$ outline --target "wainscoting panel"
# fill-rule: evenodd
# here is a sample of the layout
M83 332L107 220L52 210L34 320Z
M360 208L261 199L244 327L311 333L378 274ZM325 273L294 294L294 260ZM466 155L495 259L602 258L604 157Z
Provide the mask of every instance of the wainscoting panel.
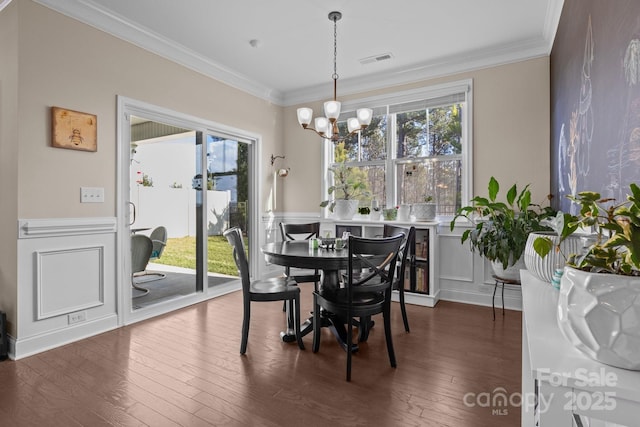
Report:
M439 282L441 299L478 305L491 306L495 282L492 276L492 269L490 263L476 252L471 252L468 243L461 244L460 238L463 231L471 227L471 224L458 223L453 231L450 230L449 222L442 222L439 228L439 254L440 271ZM518 310L522 307L520 286L506 286L504 294L505 308ZM496 305L501 305L501 293L499 290L495 300Z
M117 305L116 258L116 218L63 218L59 219L21 219L18 224L18 319L12 357L18 359L118 327Z
M37 304L38 308L37 319L40 320L98 306L104 304L104 286L103 282L104 270L103 262L104 258L104 246L48 251L36 251L36 258Z
M439 250L440 278L444 279L467 282L473 282L474 278L473 275L474 257L467 244L461 244L460 239L460 235L441 235L439 237Z

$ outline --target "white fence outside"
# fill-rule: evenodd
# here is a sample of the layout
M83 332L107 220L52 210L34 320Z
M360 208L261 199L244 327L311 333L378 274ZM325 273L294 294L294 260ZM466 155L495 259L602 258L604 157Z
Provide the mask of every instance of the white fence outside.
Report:
M131 191L131 200L136 206L136 221L130 228L154 228L161 225L167 227L168 237L175 237L196 236L196 191L190 188L161 188L138 186ZM229 207L231 195L230 191L207 191L207 209L208 235L220 235L229 225Z

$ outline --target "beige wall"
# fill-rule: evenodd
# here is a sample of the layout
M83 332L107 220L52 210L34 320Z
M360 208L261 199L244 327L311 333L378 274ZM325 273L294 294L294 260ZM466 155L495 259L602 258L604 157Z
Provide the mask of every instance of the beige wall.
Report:
M9 324L9 332L14 333L15 329L17 298L17 196L17 175L18 165L15 160L17 156L18 124L17 116L18 94L17 90L18 84L18 4L14 1L7 6L0 14L0 311L6 311Z
M434 85L464 79L473 79L473 125L473 169L474 195L486 195L489 178L494 175L505 188L515 183L521 186L531 183L534 202L544 202L550 186L550 160L549 137L550 115L549 82L549 58L545 57L416 83L340 98L344 101ZM319 159L322 145L312 132L302 130L297 123L296 106L285 108L284 121L286 146L285 151L289 164L294 166L282 189L285 194L284 210L295 212L319 212L318 202L324 198L320 191L322 175ZM316 111L321 111L321 103L310 105Z
M116 96L121 95L260 135L262 139L261 161L265 184L259 201L263 210L267 205L271 184L269 165L270 154L283 152L282 108L233 88L53 11L30 0L14 0L0 15L0 163L0 305L0 310L6 311L10 322L9 334L16 335L17 288L29 283L20 284L17 275L17 219L54 218L111 217L116 215ZM50 147L51 105L98 115L98 151L94 153ZM105 188L105 203L80 204L80 186L101 187Z
M262 162L266 179L269 156L283 140L281 127L276 125L281 120L282 108L230 87L27 0L20 0L20 49L19 120L20 126L18 188L20 196L18 202L18 217L25 218L114 216L116 207L116 96L121 95L261 135L263 139ZM54 148L50 146L50 106L57 106L98 115L98 151L94 153ZM79 186L105 187L105 204L79 204ZM265 188L260 201L264 207L269 190Z

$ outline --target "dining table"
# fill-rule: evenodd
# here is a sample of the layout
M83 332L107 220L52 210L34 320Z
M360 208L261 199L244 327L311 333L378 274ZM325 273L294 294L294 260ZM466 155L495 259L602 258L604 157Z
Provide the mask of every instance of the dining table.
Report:
M338 249L322 247L311 248L308 240L293 240L268 243L261 248L267 262L287 267L292 267L306 269L317 269L321 271L321 278L318 290L321 293L335 292L340 286L340 271L348 269L349 253L348 248ZM323 310L321 317L322 327L328 327L336 338L339 344L346 350L346 342L347 333L345 325L347 320ZM311 316L301 324L301 333L303 336L313 331L313 322ZM288 327L287 331L281 332L281 338L286 342L296 342L292 329ZM357 346L353 345L352 350L357 352Z

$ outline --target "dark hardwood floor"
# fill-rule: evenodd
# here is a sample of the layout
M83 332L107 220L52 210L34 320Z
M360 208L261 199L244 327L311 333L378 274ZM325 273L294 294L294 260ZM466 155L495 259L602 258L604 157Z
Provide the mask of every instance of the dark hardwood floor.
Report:
M327 426L520 426L520 407L489 407L483 403L501 391L508 396L520 392L521 370L521 312L508 311L492 320L491 308L441 301L435 309L408 305L411 333L405 334L398 304L394 303L392 325L398 368L391 368L387 356L381 317L353 360L352 383L345 382L346 355L328 331L324 330L319 353L311 352L311 334L304 338L306 350L300 351L296 344L280 342L279 333L285 324L282 303L254 303L247 355L240 356L241 294L234 293L157 318L126 327L17 361L0 361L0 425L5 426ZM302 287L303 313L308 313L312 304L309 285Z

